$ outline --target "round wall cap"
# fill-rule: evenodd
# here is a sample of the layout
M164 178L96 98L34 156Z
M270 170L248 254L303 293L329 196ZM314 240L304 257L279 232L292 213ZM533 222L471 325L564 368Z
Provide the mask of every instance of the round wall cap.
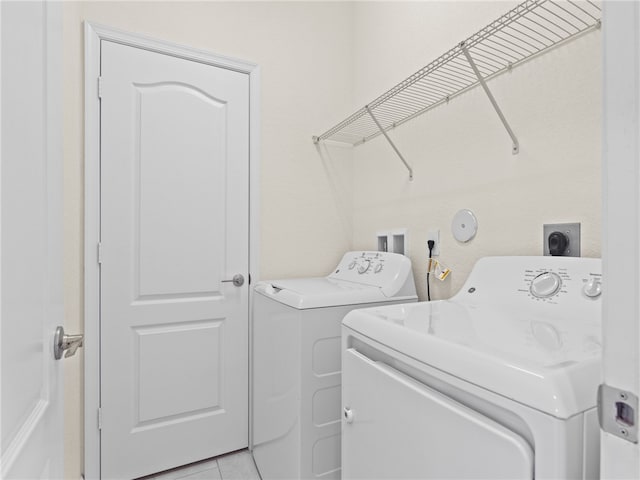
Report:
M465 243L471 240L475 235L477 231L477 220L473 212L467 209L462 209L455 214L452 223L452 233L455 239L461 242Z

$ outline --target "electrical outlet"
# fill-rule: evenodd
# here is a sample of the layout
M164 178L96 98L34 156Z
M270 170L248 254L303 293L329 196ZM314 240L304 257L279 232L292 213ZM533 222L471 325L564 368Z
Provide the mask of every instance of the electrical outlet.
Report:
M565 223L561 224L543 224L543 253L546 257L551 255L549 243L550 236L554 234L562 234L551 240L557 246L557 237L561 237L564 236L567 241L566 247L560 256L580 257L580 223ZM564 242L565 240L560 239Z
M427 241L432 240L435 242L434 247L432 251L432 256L436 256L440 255L440 233L439 229L435 229L433 230L429 230L427 233ZM428 245L427 247L427 254L428 252Z

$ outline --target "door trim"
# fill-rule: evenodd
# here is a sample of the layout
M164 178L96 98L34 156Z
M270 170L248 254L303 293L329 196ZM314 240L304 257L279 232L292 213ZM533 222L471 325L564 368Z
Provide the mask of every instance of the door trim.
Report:
M639 394L640 363L638 359L640 340L638 290L640 286L640 185L640 135L638 127L640 120L640 37L637 30L640 25L640 8L637 2L603 2L603 68L602 159L602 249L604 290L602 296L603 384ZM640 473L640 446L606 432L600 429L601 479L637 478ZM607 412L610 405L606 404L598 406Z
M100 41L105 40L239 72L249 75L249 276L254 281L259 278L259 161L260 126L259 96L260 68L256 64L124 31L85 21L84 27L85 37L85 92L85 161L84 292L85 335L84 362L84 479L100 479L100 433L98 427L98 411L100 404L100 339L99 326L100 304L100 273L97 248L100 237L100 103L98 95L98 78L100 74ZM249 352L251 352L251 325L249 321ZM249 293L249 313L253 297L251 287ZM251 390L249 390L249 403L251 398ZM246 432L250 440L250 432Z

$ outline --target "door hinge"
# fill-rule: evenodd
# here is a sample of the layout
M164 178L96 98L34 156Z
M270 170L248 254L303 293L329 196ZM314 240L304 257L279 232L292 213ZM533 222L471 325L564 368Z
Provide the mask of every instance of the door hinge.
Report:
M597 407L600 426L602 430L616 436L633 443L638 443L638 396L628 391L609 386L605 384L601 384L598 389L598 403Z
M102 412L101 408L98 408L97 414L98 428L100 431L102 428Z
M98 264L101 264L102 262L102 245L100 241L97 245L97 260Z
M103 80L101 76L97 78L98 86L98 98L102 98L103 92Z

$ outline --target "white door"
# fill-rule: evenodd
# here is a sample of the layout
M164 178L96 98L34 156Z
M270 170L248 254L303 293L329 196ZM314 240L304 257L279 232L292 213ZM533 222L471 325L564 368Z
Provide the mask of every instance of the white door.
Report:
M246 447L248 443L248 363L249 79L247 74L108 41L101 42L101 473L103 478L134 478ZM244 277L242 285L229 282L236 274Z
M56 326L62 323L62 198L61 65L61 6L46 2L0 2L1 43L1 139L2 151L1 174L1 349L1 411L0 478L54 479L63 477L63 400L62 363L54 360L53 339Z
M603 3L603 168L603 331L603 376L605 385L640 396L640 305L638 301L640 288L640 154L640 32L640 4L636 2L612 1ZM603 431L601 435L601 479L640 479L640 445L614 433ZM635 425L630 427L618 418L615 401L601 405L603 419L608 417L618 433L639 427L640 419L640 406L629 396L629 402L634 409Z

